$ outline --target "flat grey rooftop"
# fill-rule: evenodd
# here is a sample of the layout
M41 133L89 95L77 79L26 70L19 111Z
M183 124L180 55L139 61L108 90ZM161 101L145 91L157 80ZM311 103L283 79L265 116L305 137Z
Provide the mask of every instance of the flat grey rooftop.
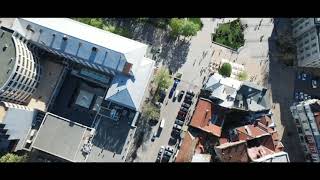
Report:
M0 89L8 79L10 76L14 67L15 61L16 60L15 58L16 54L15 45L12 39L12 32L7 31L7 30L2 27L1 26L0 33ZM7 48L3 51L6 44L7 46ZM13 59L10 63L10 59L13 58Z
M62 158L72 162L84 162L86 158L82 153L81 149L83 146L85 139L85 137L89 135L91 129L87 127L77 123L73 122L52 114L47 113L43 123L32 146L34 148Z

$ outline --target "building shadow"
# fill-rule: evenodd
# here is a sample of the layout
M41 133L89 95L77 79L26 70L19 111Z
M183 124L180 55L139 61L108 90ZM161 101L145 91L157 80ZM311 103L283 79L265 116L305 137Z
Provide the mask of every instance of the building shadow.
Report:
M284 127L283 135L281 141L285 147L285 151L290 155L290 161L295 162L304 162L304 154L301 147L299 138L297 130L290 111L290 107L293 103L293 102L295 71L294 67L284 65L281 61L277 47L276 40L279 32L285 29L285 26L290 26L288 19L284 18L275 18L274 23L274 28L272 32L271 36L268 40L269 48L269 62L268 60L269 68L269 74L268 79L266 79L268 86L272 91L272 95L271 97L274 103L279 104L280 108L280 113L281 123Z

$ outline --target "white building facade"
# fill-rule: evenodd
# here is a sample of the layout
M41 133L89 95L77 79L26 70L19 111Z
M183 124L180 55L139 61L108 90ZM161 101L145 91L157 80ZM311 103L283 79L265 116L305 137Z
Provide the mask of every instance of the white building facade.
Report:
M6 50L4 48L2 53L6 53L5 51L12 51L6 56L1 56L0 61L7 61L10 63L3 65L8 67L8 73L11 73L7 77L6 82L1 86L0 84L0 100L21 104L25 103L31 96L35 91L39 83L40 79L40 64L38 58L31 53L27 46L26 41L20 34L11 32L1 29L1 35L0 44L4 43L7 48ZM10 59L4 59L8 57Z
M320 38L319 32L320 18L293 18L292 21L292 26L293 30L292 33L293 37L296 41L297 54L298 66L303 67L320 67L320 55L319 36Z
M299 136L302 147L305 154L306 160L309 162L320 162L320 136L319 132L320 116L320 101L315 99L311 99L306 101L300 102L290 107L291 112L294 119Z

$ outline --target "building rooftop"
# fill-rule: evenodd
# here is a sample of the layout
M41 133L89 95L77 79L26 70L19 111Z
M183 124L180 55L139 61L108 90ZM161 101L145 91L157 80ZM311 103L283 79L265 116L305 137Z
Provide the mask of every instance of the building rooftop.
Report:
M139 70L134 77L130 77L123 75L118 74L120 75L115 76L113 80L105 98L105 100L107 100L112 101L129 108L139 111L141 107L140 107L142 103L145 91L146 90L153 71L154 64L153 60L147 58L143 58L141 62L141 64L137 65Z
M175 162L191 162L194 154L195 148L199 140L199 138L195 137L188 131L184 137L183 141L182 142L181 146L176 158Z
M200 98L197 104L193 115L191 121L190 126L197 128L212 134L218 137L220 137L221 133L221 127L213 123L213 110L213 105L210 100L208 100Z
M266 95L267 89L257 85L251 82L243 82L243 83L238 91L234 102L234 106L237 108L243 109L251 111L260 111L265 110L271 108L269 107L270 105L268 99Z
M5 129L9 130L5 133L9 136L8 140L19 140L17 145L16 146L15 151L20 150L23 148L24 142L30 130L35 119L36 113L36 112L30 109L26 108L22 109L22 106L9 103L5 102L0 102L0 123L1 123L5 124L4 129Z
M215 147L215 151L218 157L224 162L248 162L249 160L248 154L247 151L247 146L246 141L239 141L235 142L231 142L225 143L221 145Z
M86 161L86 156L82 154L82 148L90 136L91 128L85 126L71 121L55 115L50 113L47 113L40 128L36 137L32 145L33 148L46 152L50 154L69 161L74 162L82 162Z
M14 68L15 63L16 59L16 55L15 44L12 38L12 36L13 32L3 27L1 27L0 32L0 78L0 91L2 87L6 82L9 78ZM1 91L0 93L1 95Z
M217 73L216 73L211 76L206 84L204 89L211 91L211 96L212 98L216 98L222 100L222 102L218 105L225 107L229 107L233 106L233 102L239 89L241 85L241 81L239 81L235 79L227 77L224 77Z
M134 76L137 70L136 64L140 64L147 50L147 45L106 31L68 18L17 18L14 23L12 28L27 39L45 48L67 56L72 59L83 64L99 70L106 71L112 73L116 71L120 72L127 71L129 66L125 64L127 62L133 65L132 70Z

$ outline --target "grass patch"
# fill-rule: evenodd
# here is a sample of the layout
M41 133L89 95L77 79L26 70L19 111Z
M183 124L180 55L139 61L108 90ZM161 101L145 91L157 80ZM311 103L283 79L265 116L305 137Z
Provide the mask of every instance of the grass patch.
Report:
M223 45L230 47L234 49L238 49L240 47L244 45L245 41L243 32L245 27L241 24L240 19L237 19L237 20L227 23L219 25L218 30L217 28L216 33L212 34L212 41L216 42Z

